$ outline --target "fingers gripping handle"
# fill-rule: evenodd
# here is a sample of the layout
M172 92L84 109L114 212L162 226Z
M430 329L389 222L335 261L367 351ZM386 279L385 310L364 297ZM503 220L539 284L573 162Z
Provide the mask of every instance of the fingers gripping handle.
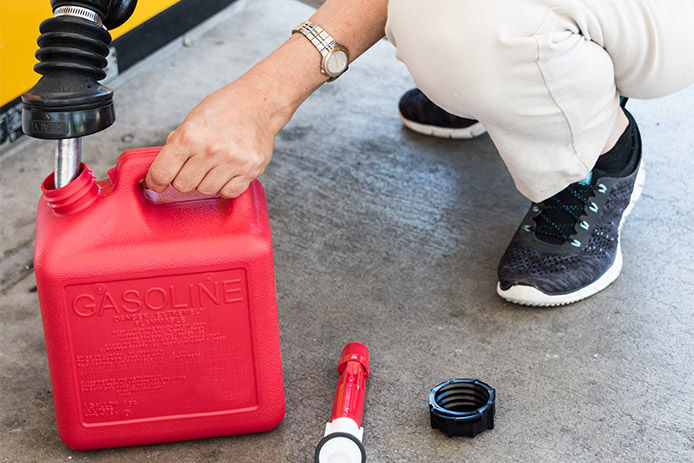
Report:
M201 199L209 199L210 196L201 194L196 191L185 193L179 192L170 186L161 194L147 188L144 182L149 169L162 147L147 148L126 151L119 158L113 179L115 192L138 201L143 197L147 200L142 204L157 204L190 201Z
M196 191L185 193L177 191L174 187L170 186L164 191L160 193L147 189L144 181L149 169L162 147L154 147L142 149L125 151L119 158L113 177L115 190L118 194L122 194L138 200L143 196L147 199L146 203L158 204L193 201L204 199L220 198L215 195L205 195ZM242 201L249 195L244 194L235 201ZM234 201L226 201L229 205Z

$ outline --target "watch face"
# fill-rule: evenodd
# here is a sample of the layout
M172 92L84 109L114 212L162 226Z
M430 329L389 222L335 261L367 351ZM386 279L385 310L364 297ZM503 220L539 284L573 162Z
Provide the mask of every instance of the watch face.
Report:
M347 68L348 62L348 56L343 50L337 49L327 56L325 64L325 68L328 74L332 76L337 76L343 72Z

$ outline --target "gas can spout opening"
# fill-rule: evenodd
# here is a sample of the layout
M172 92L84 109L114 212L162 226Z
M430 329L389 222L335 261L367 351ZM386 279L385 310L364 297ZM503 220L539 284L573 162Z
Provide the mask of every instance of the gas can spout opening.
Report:
M45 178L41 185L41 189L44 193L44 194L48 191L61 190L65 189L69 184L64 185L60 187L56 186L56 172L54 171ZM84 173L86 165L83 163L81 163L76 173L74 180L76 180Z
M55 173L52 173L42 182L41 189L43 193L42 198L55 213L59 215L64 215L80 211L90 205L99 195L99 189L94 175L91 169L82 162L79 167L77 176L65 186L56 189L55 180Z

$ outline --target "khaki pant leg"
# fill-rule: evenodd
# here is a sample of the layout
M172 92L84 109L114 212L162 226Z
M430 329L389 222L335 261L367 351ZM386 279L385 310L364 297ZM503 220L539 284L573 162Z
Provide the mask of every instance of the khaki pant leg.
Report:
M489 0L482 2L467 0L440 0L429 2L413 0L390 0L386 33L397 49L395 55L406 64L419 88L441 107L455 114L479 119L486 127L521 193L534 201L541 201L586 176L597 160L619 111L617 88L626 95L640 97L665 95L684 87L694 80L693 54L683 57L681 52L691 48L693 42L694 0ZM684 17L669 24L678 13Z

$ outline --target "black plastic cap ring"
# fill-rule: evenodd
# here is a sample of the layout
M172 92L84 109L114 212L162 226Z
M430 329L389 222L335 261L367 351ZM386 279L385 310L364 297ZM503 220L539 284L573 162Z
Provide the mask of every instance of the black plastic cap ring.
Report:
M441 430L450 437L457 436L473 437L483 431L494 427L495 400L495 390L488 385L478 380L470 379L451 379L432 388L429 395L429 405L432 428Z

